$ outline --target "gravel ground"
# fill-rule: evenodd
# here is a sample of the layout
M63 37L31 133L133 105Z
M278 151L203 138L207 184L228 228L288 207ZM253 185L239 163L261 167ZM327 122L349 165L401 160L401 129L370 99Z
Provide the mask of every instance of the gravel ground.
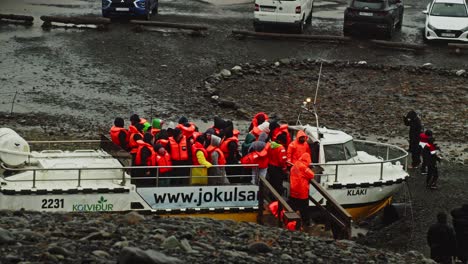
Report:
M415 251L400 254L371 248L346 240L337 241L310 236L300 232L295 232L248 223L242 223L230 221L218 221L201 218L162 218L155 216L143 216L134 212L125 215L119 214L69 214L14 212L0 211L0 250L2 263L114 263L126 264L139 263L310 263L434 263Z

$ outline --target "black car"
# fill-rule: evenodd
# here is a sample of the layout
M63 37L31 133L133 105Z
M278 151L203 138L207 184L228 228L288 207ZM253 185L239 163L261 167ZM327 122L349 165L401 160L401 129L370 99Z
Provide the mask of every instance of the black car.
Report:
M353 31L364 30L378 30L384 33L387 38L391 38L396 29L401 29L403 21L404 6L400 0L352 0L350 6L345 10L343 32L345 36L350 35Z

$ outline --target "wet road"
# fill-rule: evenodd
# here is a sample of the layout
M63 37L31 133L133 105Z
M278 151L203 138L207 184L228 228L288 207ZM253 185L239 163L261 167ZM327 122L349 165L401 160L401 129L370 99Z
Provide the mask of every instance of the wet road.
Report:
M187 97L197 95L198 87L203 79L223 68L230 68L239 63L257 62L263 59L273 61L283 58L303 58L352 61L364 60L370 63L387 64L420 65L430 62L439 67L459 69L467 67L466 57L450 55L443 45L432 46L426 53L417 55L411 52L393 51L377 48L364 39L354 39L351 44L331 44L250 39L240 40L232 38L230 31L234 29L252 30L253 1L237 0L214 0L204 1L160 0L160 13L152 20L200 24L210 26L207 37L197 38L172 30L163 30L159 33L135 33L127 23L121 21L114 24L108 32L100 32L93 30L65 29L41 30L39 16L44 15L87 15L100 16L100 2L88 0L61 1L57 0L1 0L0 13L12 13L35 16L35 24L31 27L0 24L0 85L3 95L0 101L0 112L10 112L14 94L18 90L13 112L22 113L41 112L67 119L76 119L96 125L109 121L109 116L128 115L133 112L155 114L167 118L192 112L198 107ZM341 1L315 1L312 26L307 29L305 34L320 34L341 35L345 3ZM406 0L404 5L406 9L402 32L396 34L394 40L422 44L421 30L424 22L423 10L427 1ZM211 113L199 118L211 118ZM151 99L152 103L143 103Z

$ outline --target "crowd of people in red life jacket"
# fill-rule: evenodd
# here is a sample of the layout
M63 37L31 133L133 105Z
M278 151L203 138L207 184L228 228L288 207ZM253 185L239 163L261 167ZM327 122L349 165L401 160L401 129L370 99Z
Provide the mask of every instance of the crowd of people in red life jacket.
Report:
M198 129L196 125L185 117L180 118L175 128L163 128L164 122L159 119L153 119L151 123L135 114L130 117L131 125L126 129L122 118L116 118L110 132L111 140L117 145L131 153L133 166L163 166L158 168L132 170L132 181L139 186L156 186L155 176L158 175L158 186L217 185L235 183L245 183L258 184L257 175L265 176L279 194L284 194L283 181L288 179L289 172L290 190L289 203L293 209L300 211L306 224L308 220L307 213L309 186L308 181L314 178L314 173L309 167L311 160L311 151L306 134L299 130L293 142L287 124L281 124L276 121L270 120L267 114L260 112L254 116L249 128L249 132L241 146L239 140L240 133L234 126L232 122L215 117L213 126L202 133ZM224 166L223 165L256 164L258 168L235 166ZM202 165L195 168L171 167L177 165ZM238 175L251 175L251 177L242 177Z

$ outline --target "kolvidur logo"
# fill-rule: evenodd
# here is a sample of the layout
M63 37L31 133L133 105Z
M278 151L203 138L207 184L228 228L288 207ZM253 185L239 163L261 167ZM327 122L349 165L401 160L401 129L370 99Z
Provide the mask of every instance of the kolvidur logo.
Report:
M72 207L72 211L79 211L83 212L87 211L91 212L100 211L112 211L113 209L113 204L107 203L107 201L102 195L99 200L98 200L96 204L74 204Z

